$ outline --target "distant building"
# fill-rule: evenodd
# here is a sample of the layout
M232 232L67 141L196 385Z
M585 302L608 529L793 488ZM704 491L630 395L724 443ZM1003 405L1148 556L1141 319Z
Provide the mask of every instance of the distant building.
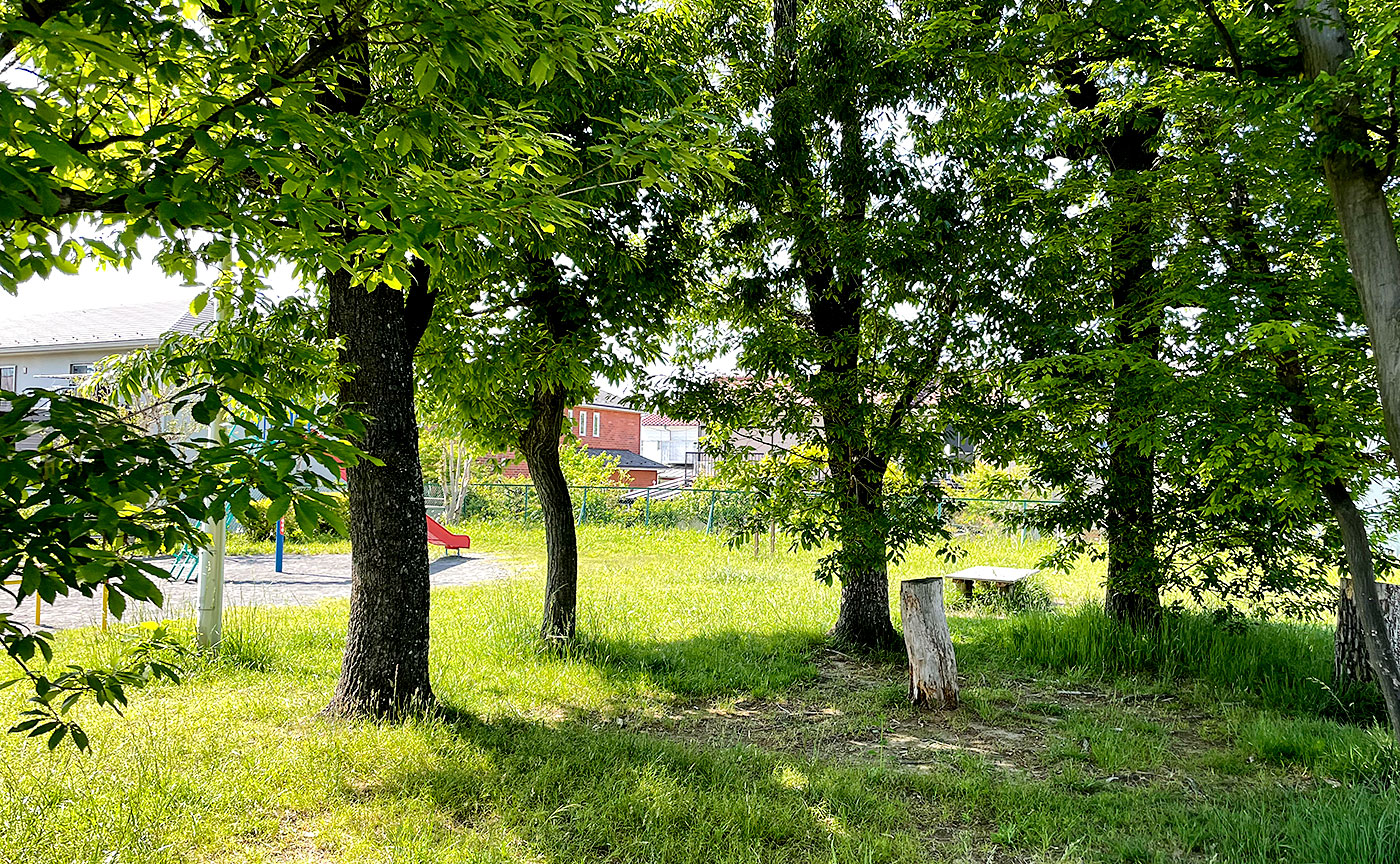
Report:
M699 443L701 424L696 421L677 420L650 412L641 417L641 455L671 467L682 467L692 462L696 453L700 450Z
M629 485L635 489L656 485L658 472L666 469L666 465L642 454L642 412L631 408L622 397L601 390L593 400L576 406L568 411L571 432L574 438L585 446L590 456L605 454L617 458L619 470L627 472L630 477ZM526 465L521 461L505 466L502 474L507 477L527 477L529 473Z
M168 333L192 333L196 327L213 317L212 306L199 316L190 316L188 301L167 302L100 308L26 316L0 321L0 389L20 393L31 389L66 390L91 371L94 365L106 357L158 345Z

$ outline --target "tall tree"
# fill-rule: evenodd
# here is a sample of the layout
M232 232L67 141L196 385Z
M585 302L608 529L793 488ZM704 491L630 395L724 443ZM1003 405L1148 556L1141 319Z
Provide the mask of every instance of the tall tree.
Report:
M596 378L619 381L639 375L647 363L659 359L677 304L686 296L696 194L728 175L731 154L704 111L693 31L681 16L662 10L624 14L621 8L607 23L617 29L616 47L603 67L526 89L503 78L494 82L498 97L514 101L530 98L547 117L541 126L570 144L556 171L581 178L572 201L582 210L575 224L488 235L492 244L458 271L465 302L433 332L425 349L425 381L443 422L463 423L468 433L486 447L512 451L524 458L541 503L547 550L546 585L541 634L547 640L572 640L576 626L578 554L573 505L559 457L566 410L594 395Z
M202 9L190 19L178 7L76 2L20 8L19 38L4 45L35 74L30 84L8 77L1 110L10 122L4 167L19 183L5 183L0 213L15 229L1 239L0 282L7 288L89 253L126 263L143 235L160 238L167 266L190 274L200 259L256 271L278 260L292 260L309 282L324 280L332 324L350 368L340 393L369 419L360 443L378 460L352 469L349 491L354 564L351 635L332 713L390 716L429 702L427 561L413 409L413 352L430 315L432 264L475 242L476 231L521 222L566 223L575 209L561 197L561 177L535 166L563 143L537 129L535 114L483 97L473 78L486 69L537 83L592 63L599 36L596 16L586 2L554 4L544 16L528 3L235 3ZM79 219L101 213L116 229Z
M978 205L957 195L959 166L934 149L927 131L939 112L939 39L923 44L927 27L945 36L954 29L934 27L936 14L912 7L899 14L889 4L777 1L769 14L746 6L746 15L726 15L716 39L748 158L717 222L722 228L711 247L717 291L701 311L714 340L701 343L702 353L733 352L739 373L716 379L686 374L669 386L663 403L707 420L714 446L743 428L775 433L789 444L743 474L773 497L771 508L803 545L828 547L816 575L842 587L833 640L879 649L897 644L888 597L888 564L913 544L938 534L946 426L959 396L958 362L978 340L965 338L980 288L968 216ZM901 477L897 494L887 485L887 475ZM771 38L757 37L771 20Z
M1349 22L1334 0L1297 1L1293 24L1306 76L1317 83L1316 121L1324 174L1337 216L1371 342L1391 459L1400 466L1400 245L1386 187L1400 154L1400 137L1395 106L1400 46L1393 41L1397 23L1394 9L1371 10L1362 4L1359 11L1369 14L1374 32L1366 34L1367 43L1390 42L1373 47L1365 61L1357 62ZM1324 492L1341 526L1355 593L1357 611L1371 662L1385 699L1394 736L1400 737L1400 647L1391 644L1378 598L1365 522L1344 482L1338 478L1324 485ZM1367 113L1372 111L1385 119L1376 124ZM1374 111L1377 100L1389 108ZM1385 93L1379 101L1372 94Z

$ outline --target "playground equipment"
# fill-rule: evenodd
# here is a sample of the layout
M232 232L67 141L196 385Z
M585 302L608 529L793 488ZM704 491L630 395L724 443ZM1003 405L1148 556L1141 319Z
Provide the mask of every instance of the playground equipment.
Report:
M186 546L176 552L173 558L170 570L172 577L172 581L187 583L195 581L199 572L200 551L194 547ZM227 513L224 524L226 530L233 527L234 519L231 513Z
M460 557L460 549L469 549L471 544L470 536L455 533L448 530L430 516L426 516L427 524L428 542L433 545L442 546L445 550L456 550Z

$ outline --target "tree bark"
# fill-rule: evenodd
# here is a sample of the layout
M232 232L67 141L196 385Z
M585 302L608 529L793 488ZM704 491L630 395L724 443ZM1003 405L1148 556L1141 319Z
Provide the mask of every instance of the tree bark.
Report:
M1160 358L1162 311L1157 295L1157 279L1153 269L1154 202L1149 175L1157 155L1154 140L1161 126L1160 113L1131 111L1116 130L1104 136L1103 147L1110 166L1110 202L1115 223L1110 250L1114 342L1122 357L1114 380L1108 416L1109 459L1105 479L1108 554L1105 590L1105 610L1113 620L1137 626L1155 622L1160 616L1161 565L1158 558L1155 510L1155 453L1152 445L1144 441L1143 429L1157 422L1158 412L1153 373L1139 365Z
M1365 629L1361 623L1352 580L1344 576L1339 585L1334 661L1334 685L1340 687L1350 684L1377 681L1370 663L1370 655L1365 638ZM1378 606L1393 650L1400 645L1400 585L1377 582L1376 586L1378 598Z
M412 266L412 283L407 293L381 286L372 291L352 284L349 272L339 271L328 275L330 330L342 340L341 359L351 370L339 391L339 406L366 414L365 435L357 444L382 465L363 461L347 469L347 498L352 549L350 615L343 667L327 713L335 716L392 718L431 707L433 695L429 679L429 578L425 511L414 398L414 353L431 314L434 297L428 288L429 267L418 261Z
M329 331L341 340L340 359L350 370L340 387L338 405L364 414L366 429L358 447L383 464L364 461L346 470L352 577L349 621L343 666L326 715L348 717L392 718L433 705L428 666L429 626L429 580L426 535L426 519L414 397L414 353L431 316L436 294L429 288L430 268L420 259L410 265L410 285L406 291L352 285L352 275L344 269L327 274ZM343 67L318 95L316 104L329 115L359 116L366 106L372 85L368 42L363 36L342 50Z
M541 503L547 546L546 584L541 635L547 642L563 642L575 637L577 615L578 547L571 496L560 462L560 439L567 399L564 391L543 388L536 394L529 423L518 443Z
M1385 176L1372 157L1372 139L1357 105L1352 99L1340 98L1315 122L1324 142L1323 167L1356 284L1376 360L1386 433L1392 456L1400 465L1400 251L1394 221L1384 189ZM1334 0L1296 0L1297 17L1294 28L1303 56L1306 76L1336 75L1353 53L1343 17Z
M795 222L792 256L806 292L812 334L824 357L812 381L813 398L821 414L829 469L828 488L835 499L837 551L833 555L836 579L841 583L840 610L830 638L859 648L882 649L896 647L900 641L890 618L887 561L888 522L883 492L886 459L872 450L867 427L872 416L860 374L863 314L867 288L859 265L842 267L832 254L821 205L810 193L815 182L804 101L798 98L797 25L805 0L773 0L773 50L777 65L771 119L775 173L789 193L788 217ZM853 98L835 107L839 116L839 166L833 169L840 201L838 220L853 230L867 219L872 180L865 150L861 116Z
M914 705L952 709L957 707L959 695L956 658L948 627L944 606L944 581L942 577L902 581L901 586L901 617L910 668L910 698Z
M1367 529L1364 520L1345 485L1338 480L1324 485L1323 492L1341 527L1357 614L1372 670L1383 698L1393 735L1400 741L1400 669L1385 617L1380 605Z
M891 620L888 584L887 544L887 517L885 513L884 485L885 461L866 452L852 459L839 454L830 460L832 484L836 495L839 549L836 555L841 592L838 616L830 635L834 641L861 648L880 650L897 647L900 640Z
M1340 96L1315 119L1324 146L1323 169L1339 223L1375 357L1386 436L1393 460L1400 464L1400 247L1384 187L1385 177L1371 156L1370 134L1354 97ZM1400 666L1385 627L1375 584L1373 567L1365 523L1344 485L1339 481L1324 485L1323 491L1341 527L1357 609L1370 660L1384 698L1393 733L1400 741ZM1296 0L1294 30L1303 58L1304 72L1310 79L1337 75L1353 52L1341 10L1334 0Z
M1134 625L1150 623L1159 618L1162 570L1158 556L1158 531L1155 515L1155 453L1150 441L1144 442L1141 430L1156 422L1159 413L1153 378L1142 366L1160 358L1163 309L1156 294L1159 282L1153 270L1155 212L1150 174L1157 157L1156 141L1164 118L1157 108L1125 111L1113 127L1099 129L1089 145L1071 144L1064 154L1077 160L1098 156L1105 160L1109 171L1108 196L1113 227L1108 255L1113 324L1111 334L1121 359L1112 379L1107 420L1108 460L1104 474L1105 526L1108 548L1104 608L1113 620ZM1058 73L1068 103L1079 111L1093 111L1101 105L1104 95L1088 69L1077 59L1065 63Z

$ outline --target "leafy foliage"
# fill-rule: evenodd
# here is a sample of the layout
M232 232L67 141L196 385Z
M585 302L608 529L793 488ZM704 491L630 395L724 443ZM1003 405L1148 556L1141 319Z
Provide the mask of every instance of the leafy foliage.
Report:
M188 384L169 395L171 409L206 423L228 403L258 408L262 423L231 410L232 428L241 434L174 442L129 422L119 409L81 397L56 392L0 393L8 406L0 415L0 568L4 591L16 604L27 598L48 603L75 592L87 597L106 589L110 611L120 619L130 600L162 604L157 581L169 575L148 558L208 542L199 525L215 514L247 515L255 493L269 499L278 517L294 504L298 521L325 520L344 528L321 476L308 463L356 462L359 453L339 439L350 432L330 411L308 411L285 401L224 390L209 384ZM102 704L121 705L123 689L153 676L168 677L173 667L150 664L139 653L125 671L71 670L51 679L28 665L38 655L48 658L50 634L25 627L10 613L0 613L0 641L34 686L38 721L24 729L45 728L56 746L66 728L80 746L85 741L62 716L87 692Z

